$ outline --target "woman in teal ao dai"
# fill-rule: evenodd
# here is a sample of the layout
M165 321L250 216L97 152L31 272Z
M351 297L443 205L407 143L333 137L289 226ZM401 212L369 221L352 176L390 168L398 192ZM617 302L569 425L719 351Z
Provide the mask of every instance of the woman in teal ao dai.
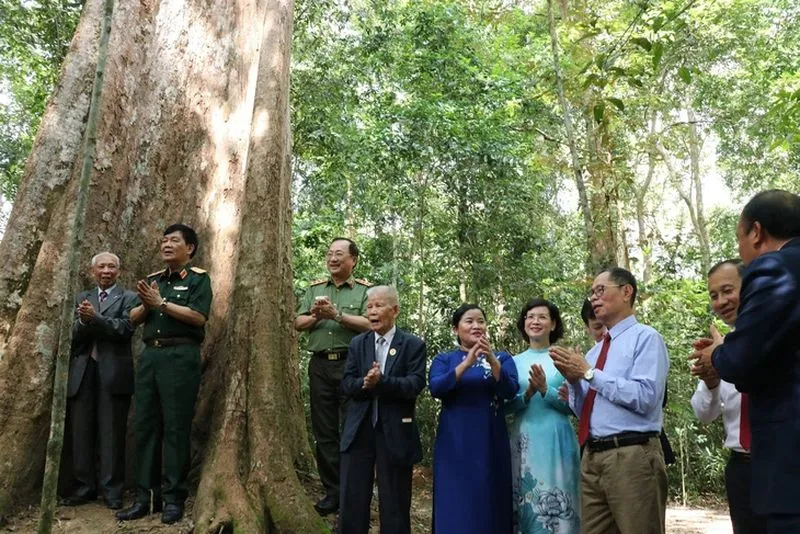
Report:
M546 299L533 299L524 306L518 318L517 328L529 345L528 350L514 356L520 387L518 394L507 406L507 413L511 414L509 430L512 460L512 484L514 511L514 534L576 534L580 532L579 469L579 451L576 437L569 420L571 411L567 403L559 399L558 389L565 380L556 369L548 353L549 347L563 335L563 326L558 308Z

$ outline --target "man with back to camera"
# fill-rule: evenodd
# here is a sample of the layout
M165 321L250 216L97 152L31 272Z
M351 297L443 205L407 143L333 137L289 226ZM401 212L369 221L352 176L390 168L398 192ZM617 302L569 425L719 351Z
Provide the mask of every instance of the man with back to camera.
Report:
M426 384L425 372L426 360L425 343L419 338L395 327L395 322L400 311L397 290L390 286L379 286L368 289L367 317L373 330L356 336L350 344L342 386L343 392L350 398L341 441L341 486L339 530L343 534L368 534L370 523L370 504L373 493L373 480L377 472L381 534L411 534L410 515L413 465L422 459L422 449L415 414L415 400Z
M163 505L162 522L169 525L183 518L184 504L188 494L187 477L189 468L191 427L200 379L200 347L205 335L204 327L210 312L212 293L210 278L205 270L189 265L199 246L197 235L193 229L183 224L173 224L164 231L160 246L161 258L167 267L150 275L136 284L142 304L131 311L131 318L134 324L144 323L143 339L146 346L139 359L136 371L135 428L137 455L135 503L129 509L116 513L119 520L133 520L161 510ZM164 465L164 488L161 474L162 442Z
M629 271L616 267L601 271L595 279L589 296L596 316L608 330L602 342L595 345L584 358L577 352L558 346L551 347L550 353L556 366L569 382L568 392L570 407L579 417L579 442L584 449L581 460L581 530L583 534L605 534L613 531L622 534L663 534L665 530L665 516L667 492L666 466L659 437L663 420L663 404L669 360L663 339L654 329L638 322L633 314L637 289L636 280Z
M702 423L710 423L722 414L725 433L725 447L731 451L724 473L726 491L734 534L764 534L766 530L763 519L753 514L751 503L751 477L750 444L751 439L747 409L742 404L742 395L733 384L721 380L712 367L705 370L695 365L691 373L699 378L697 388L691 399L691 405L696 416ZM714 313L730 327L734 327L738 311L742 276L744 266L741 260L725 260L714 265L708 272L708 291ZM713 343L713 339L700 339L695 342L695 347L702 348Z
M343 421L345 400L341 388L348 348L353 337L362 332L370 330L370 323L365 316L366 310L368 282L351 277L359 258L359 252L355 243L350 239L338 237L332 240L326 255L326 265L330 277L313 281L297 305L297 313L294 325L296 330L308 332L307 350L312 353L309 363L309 380L312 430L316 443L316 459L320 478L325 490L325 496L314 505L317 512L323 516L334 512L339 508L340 440L340 427Z
M699 372L716 372L722 380L735 384L737 389L747 396L746 404L751 435L751 503L754 514L765 516L766 529L769 534L795 534L800 532L800 499L796 496L800 480L800 341L800 196L784 190L769 190L756 194L743 208L736 230L736 234L740 256L747 267L742 280L739 309L734 330L723 339L717 335L710 346L696 350L693 355Z
M117 283L121 265L118 256L110 252L101 252L91 259L91 273L98 287L79 293L75 299L75 313L68 384L68 394L73 461L74 491L60 503L67 506L76 506L95 500L97 496L96 469L96 446L99 446L100 467L99 488L108 507L115 510L121 508L125 473L125 446L128 413L134 388L134 370L131 346L131 339L135 329L130 318L131 309L140 303L137 294L127 290Z

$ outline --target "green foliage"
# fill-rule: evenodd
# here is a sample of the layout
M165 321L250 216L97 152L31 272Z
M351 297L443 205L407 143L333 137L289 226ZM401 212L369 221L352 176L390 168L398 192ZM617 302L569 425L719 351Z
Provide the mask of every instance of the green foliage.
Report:
M13 202L22 172L48 98L58 79L59 71L78 20L83 1L74 0L44 0L34 1L0 0L0 195Z

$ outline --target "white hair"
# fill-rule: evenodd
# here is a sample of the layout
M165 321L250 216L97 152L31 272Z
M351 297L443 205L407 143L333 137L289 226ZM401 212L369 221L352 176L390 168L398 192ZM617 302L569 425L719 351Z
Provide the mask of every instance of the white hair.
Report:
M121 263L119 257L115 254L111 252L105 251L106 252L101 252L93 256L91 260L91 266L94 267L96 266L98 262L100 257L105 256L110 256L115 260L117 268L121 267Z
M380 285L369 288L366 293L368 297L379 294L383 294L387 299L391 305L399 305L399 295L397 291L393 286L385 285Z

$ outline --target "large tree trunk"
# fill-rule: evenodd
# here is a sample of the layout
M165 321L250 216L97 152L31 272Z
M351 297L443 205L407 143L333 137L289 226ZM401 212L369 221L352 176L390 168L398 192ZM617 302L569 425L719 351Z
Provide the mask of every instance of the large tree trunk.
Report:
M181 220L197 227L201 240L196 264L209 270L213 283L214 300L203 352L204 372L194 431L203 466L195 508L198 532L217 532L226 524L246 532L312 532L324 530L301 486L295 469L308 470L310 461L300 396L292 321L289 178L288 68L292 20L292 0L185 2L181 0L142 0L119 3L113 19L86 222L86 239L79 245L84 264L95 251L110 249L122 256L125 286L159 267L157 239L167 224ZM67 222L73 210L81 140L93 76L102 0L88 0L57 89L43 120L0 250L0 395L0 515L6 515L13 506L33 499L41 477L48 425L58 327L58 310L63 299L72 297L66 286Z

